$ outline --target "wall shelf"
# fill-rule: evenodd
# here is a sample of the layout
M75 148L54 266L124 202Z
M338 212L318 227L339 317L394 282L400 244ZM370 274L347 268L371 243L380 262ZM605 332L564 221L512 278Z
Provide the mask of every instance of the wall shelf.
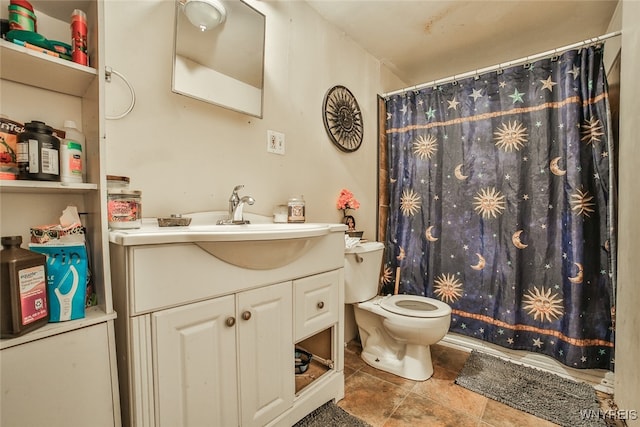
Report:
M0 339L0 349L4 349L60 334L84 327L108 321L116 318L116 312L108 314L98 307L91 307L86 309L85 318L70 321L50 323L38 329L16 338Z
M4 181L0 181L0 192L3 193L57 193L61 194L68 193L84 193L97 190L98 188L97 184L89 183L68 183L44 181L16 180L6 180Z
M0 39L0 56L2 60L0 64L0 77L7 80L79 97L84 96L92 82L97 76L97 71L93 68L85 66L20 46L8 41Z
M107 200L105 191L104 72L104 0L31 0L38 17L38 32L49 37L67 41L70 36L70 18L75 8L85 11L87 19L87 50L92 67L82 65L0 39L0 102L3 114L19 124L43 118L50 126L61 129L65 120L75 120L85 137L87 184L29 180L0 180L1 231L3 236L21 235L25 249L30 239L29 230L35 224L49 224L66 206L75 205L81 212L86 229L93 284L97 305L86 309L82 319L51 323L18 337L0 339L0 361L2 370L0 420L1 425L69 425L69 414L95 427L121 427L114 323L117 316L113 309L109 262L108 229L105 215ZM0 0L2 7L8 6L9 0ZM91 385L91 393L84 386L88 381Z

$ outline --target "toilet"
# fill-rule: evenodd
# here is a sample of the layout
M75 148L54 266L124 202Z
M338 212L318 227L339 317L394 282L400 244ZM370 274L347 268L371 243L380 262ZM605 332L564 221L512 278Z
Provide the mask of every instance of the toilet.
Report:
M355 317L362 345L361 358L372 367L412 380L423 381L431 377L433 373L430 345L438 342L445 336L449 329L451 317L451 308L448 304L428 297L409 295L399 295L377 296L384 244L377 242L365 242L345 250L345 303L353 304Z

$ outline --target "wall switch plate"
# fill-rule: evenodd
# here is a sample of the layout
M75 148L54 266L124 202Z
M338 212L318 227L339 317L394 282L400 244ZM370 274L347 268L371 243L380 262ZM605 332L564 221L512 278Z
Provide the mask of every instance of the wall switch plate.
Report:
M276 132L277 131L267 130L267 150L268 152L281 155L285 155L285 137L284 133Z

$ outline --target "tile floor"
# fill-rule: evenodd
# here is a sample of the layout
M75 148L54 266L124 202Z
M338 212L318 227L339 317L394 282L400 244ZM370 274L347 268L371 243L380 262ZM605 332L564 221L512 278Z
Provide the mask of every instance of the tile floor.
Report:
M421 426L490 427L526 427L530 426L541 427L557 426L555 424L517 410L456 385L454 381L470 353L439 345L432 346L432 360L434 367L434 375L428 381L420 382L405 379L370 367L359 356L361 349L359 342L353 340L345 350L345 398L337 404L345 410L376 427L394 427L398 426L415 427ZM609 395L599 394L602 406L608 409L608 404L612 403ZM615 426L624 426L615 422L607 424Z

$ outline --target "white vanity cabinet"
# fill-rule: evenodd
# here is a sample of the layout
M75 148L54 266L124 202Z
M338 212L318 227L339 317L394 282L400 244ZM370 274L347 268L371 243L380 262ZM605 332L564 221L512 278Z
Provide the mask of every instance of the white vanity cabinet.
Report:
M85 227L91 262L91 274L98 304L88 309L84 318L65 322L51 323L22 336L0 340L0 426L117 426L121 425L116 357L114 318L111 290L106 213L106 193L104 103L104 4L102 0L73 0L63 1L31 0L38 21L38 32L49 39L70 42L70 20L73 9L81 9L87 14L89 66L84 66L12 43L4 39L0 40L0 113L17 122L43 121L56 129L62 129L65 120L74 120L86 137L86 183L69 183L22 180L0 180L0 231L2 236L20 235L25 249L30 239L30 227L57 222L63 210L70 205L77 207ZM9 0L0 0L3 18L7 17Z
M152 329L155 333L154 359L157 363L158 425L170 427L183 425L194 426L263 426L290 407L293 401L293 383L291 357L292 339L291 332L291 283L287 282L162 311L152 314Z
M114 304L120 315L115 322L123 424L136 427L225 426L290 426L329 400L340 400L344 395L343 329L344 314L343 277L344 255L344 228L338 224L306 237L290 239L296 251L287 250L288 243L283 239L250 241L233 233L233 228L212 228L212 235L197 228L165 232L153 228L110 232L110 244ZM316 350L326 365L305 374L310 380L301 385L295 370L295 348L300 345L316 355ZM272 269L264 264L265 256L253 257L253 251L264 251L275 264ZM223 254L225 261L211 253ZM290 258L285 261L273 252ZM233 263L240 258L243 267Z

